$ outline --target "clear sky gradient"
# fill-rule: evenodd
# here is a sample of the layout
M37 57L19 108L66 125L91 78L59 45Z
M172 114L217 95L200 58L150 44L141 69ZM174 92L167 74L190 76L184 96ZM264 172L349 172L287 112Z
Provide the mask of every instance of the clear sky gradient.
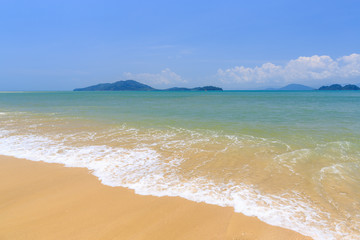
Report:
M56 1L32 1L0 0L0 90L69 90L98 83L132 79L161 88L177 86L192 86L214 85L229 89L258 89L274 86L281 86L290 83L301 83L316 87L330 83L360 83L360 1L356 0L328 1L289 0L215 1L162 1L158 0L148 1Z

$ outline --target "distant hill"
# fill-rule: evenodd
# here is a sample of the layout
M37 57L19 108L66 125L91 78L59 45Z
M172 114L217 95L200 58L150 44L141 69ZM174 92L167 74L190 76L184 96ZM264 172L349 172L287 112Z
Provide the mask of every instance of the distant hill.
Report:
M165 91L223 91L223 89L218 87L210 86L204 86L204 87L188 88L182 88L176 87L163 90Z
M125 81L120 81L112 83L103 83L83 88L75 88L74 91L150 91L157 90L145 84L140 83L133 80L127 80Z
M274 91L279 89L276 88L267 88L263 90L270 91Z
M126 80L124 81L119 81L112 83L107 83L99 84L83 88L77 88L73 90L76 91L223 91L223 89L218 87L210 86L191 88L181 88L177 87L163 90L157 89L154 88L145 84L132 80Z
M157 90L149 86L138 82L133 80L126 80L124 81L119 81L112 83L107 83L99 84L83 88L77 88L73 90L75 91L150 91Z
M349 85L345 85L342 90L360 90L360 87L357 86L352 84L347 84Z
M302 91L313 90L315 89L304 85L298 84L290 84L283 87L279 88L268 88L264 90L273 90L290 91Z
M284 87L278 89L281 90L302 90L300 91L309 90L313 90L315 89L304 85L298 84L290 84Z
M347 84L349 85L342 86L339 84L332 84L334 85L327 86L323 86L318 89L319 90L360 90L360 88L358 86L351 84Z

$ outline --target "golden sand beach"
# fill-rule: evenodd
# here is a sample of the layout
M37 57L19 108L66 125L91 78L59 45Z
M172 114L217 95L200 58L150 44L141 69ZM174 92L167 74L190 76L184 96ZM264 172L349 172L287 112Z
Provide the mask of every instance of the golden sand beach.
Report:
M25 239L103 239L151 239L157 240L162 239L238 239L246 239L303 240L312 238L303 236L293 231L269 225L253 217L249 217L234 212L232 208L193 202L177 197L160 197L136 195L133 191L119 187L111 187L102 185L98 179L89 173L87 169L77 168L66 168L59 164L36 162L4 156L0 156L0 239L4 240Z

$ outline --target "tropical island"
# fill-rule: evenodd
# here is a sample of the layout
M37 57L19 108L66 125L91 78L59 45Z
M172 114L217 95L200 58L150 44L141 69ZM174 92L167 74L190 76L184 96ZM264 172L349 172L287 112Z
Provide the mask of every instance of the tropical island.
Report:
M318 89L319 90L360 90L360 88L358 86L351 84L350 84L343 86L339 84L332 84L334 85L327 86L323 86Z
M76 91L223 91L223 89L218 87L212 86L208 86L191 88L177 87L166 89L156 89L148 85L132 80L125 80L123 81L119 81L112 83L105 83L94 85L88 87L82 88L77 88L73 90Z
M308 91L315 90L314 88L300 84L289 84L285 86L280 88L268 88L264 90L271 91Z

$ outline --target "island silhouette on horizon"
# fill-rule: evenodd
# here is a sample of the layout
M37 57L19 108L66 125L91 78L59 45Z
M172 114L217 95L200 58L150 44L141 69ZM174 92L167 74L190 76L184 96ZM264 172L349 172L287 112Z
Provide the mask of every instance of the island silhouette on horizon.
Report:
M123 81L119 81L112 83L103 83L83 88L77 88L72 91L223 91L223 89L218 87L212 86L197 87L193 88L176 87L165 89L157 89L145 84L138 82L134 80L121 80Z
M72 91L223 91L223 89L219 87L211 86L207 86L191 88L180 87L176 87L164 89L157 89L145 84L138 82L134 80L122 80L112 83L103 83L90 86L82 88L76 88ZM299 84L289 84L285 86L280 88L268 88L263 90L267 91L271 90L276 91L300 91L323 90L360 90L358 86L350 84L343 86L339 84L335 84L328 86L323 86L318 89L303 85Z

